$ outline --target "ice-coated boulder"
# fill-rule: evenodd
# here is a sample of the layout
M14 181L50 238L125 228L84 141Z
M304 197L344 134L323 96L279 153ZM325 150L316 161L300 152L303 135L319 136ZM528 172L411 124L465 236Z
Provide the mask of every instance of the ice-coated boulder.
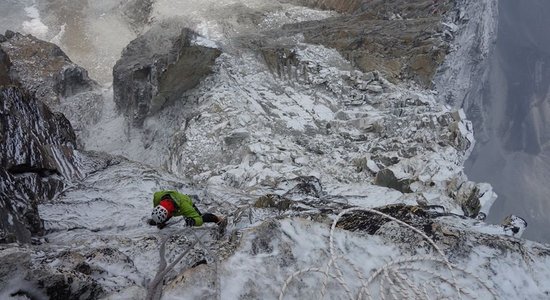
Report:
M5 35L7 40L0 43L0 47L9 58L11 62L11 71L20 83L29 91L35 94L37 98L47 104L51 109L55 109L61 102L60 98L70 97L83 92L90 91L97 87L97 83L88 77L88 73L86 70L72 62L66 54L55 44L38 39L31 35L25 35L13 32ZM2 73L0 66L0 74Z
M197 86L202 79L211 72L215 59L222 53L219 49L202 46L194 43L197 34L191 30L174 23L164 23L154 27L131 42L124 50L121 58L117 62L113 70L113 78L114 99L118 109L136 126L141 127L145 118L176 101L183 101L183 93Z

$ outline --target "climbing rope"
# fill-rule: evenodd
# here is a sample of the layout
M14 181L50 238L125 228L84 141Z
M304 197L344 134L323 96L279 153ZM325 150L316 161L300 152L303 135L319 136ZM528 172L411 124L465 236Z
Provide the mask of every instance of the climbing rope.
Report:
M159 267L155 277L149 285L147 289L147 293L146 300L161 300L163 289L163 282L165 277L183 258L188 253L199 243L207 252L214 261L215 265L216 286L216 298L220 300L220 281L218 273L218 261L217 257L211 254L210 250L206 247L202 241L202 239L209 229L210 228L205 228L204 232L198 237L195 231L199 228L185 228L185 229L168 234L163 237L160 243L159 252L160 259L159 263ZM175 234L186 234L190 233L195 239L192 244L173 261L167 266L166 258L165 256L166 242Z
M454 290L457 297L462 300L465 296L474 299L476 295L457 281L456 274L460 274L462 278L468 277L474 280L478 285L477 293L482 289L487 290L493 299L497 299L496 293L489 284L477 276L450 263L442 250L425 233L406 223L382 212L367 208L349 208L339 213L331 225L329 240L329 250L330 258L325 268L307 268L293 273L285 280L278 298L282 300L290 284L296 279L309 273L323 273L319 299L324 299L329 280L332 280L344 289L347 299L367 299L372 300L374 291L371 287L377 283L379 288L377 298L382 299L439 299L448 297L449 290L444 287L449 287ZM431 256L413 256L394 260L377 269L366 280L363 272L344 254L337 254L334 243L334 234L336 225L342 216L354 211L364 211L383 216L417 233L433 247L440 258ZM348 283L344 280L344 271L337 261L343 261L351 267L357 278L353 283L360 282L360 287L355 297ZM426 264L444 266L447 270L446 274L437 271L437 267L427 268ZM419 266L420 262L424 266Z

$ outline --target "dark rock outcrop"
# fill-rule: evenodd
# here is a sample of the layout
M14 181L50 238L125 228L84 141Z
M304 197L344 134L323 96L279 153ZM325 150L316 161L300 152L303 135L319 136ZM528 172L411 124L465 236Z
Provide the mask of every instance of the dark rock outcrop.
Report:
M395 176L394 172L389 169L384 169L376 174L375 180L375 184L380 186L392 188L399 191L403 193L408 193L412 192L410 188L410 184L412 183L412 179L399 179Z
M57 45L44 41L38 39L30 35L23 35L19 33L10 33L6 32L6 41L0 43L0 48L7 55L11 62L11 71L16 76L18 81L30 92L46 104L52 109L56 109L56 106L60 104L60 98L72 96L79 93L92 90L97 87L97 83L88 77L87 71L81 67L73 63L61 49ZM2 73L0 66L0 74Z
M375 208L376 210L419 228L426 228L428 231L433 221L428 218L439 214L432 213L417 206L412 206L400 204L396 204ZM340 228L352 231L364 231L370 234L374 234L386 223L391 221L390 219L374 213L362 211L358 211L343 216L339 221L337 225Z
M76 137L68 120L61 113L54 113L43 103L18 86L0 87L0 154L0 204L2 208L0 212L2 216L0 223L0 242L30 242L31 234L39 234L42 230L42 225L38 214L37 205L40 201L50 199L63 188L65 179L69 179L80 176L77 165L78 160L74 152L76 145Z
M211 72L215 60L222 52L217 49L193 44L193 40L197 35L192 31L174 24L163 24L153 28L130 43L124 50L121 58L116 64L113 70L113 79L114 99L118 109L131 120L132 125L141 127L146 117L173 103L181 98L184 92L197 86L202 79Z
M418 1L412 2L404 0L380 1L347 1L295 0L294 2L319 8L332 9L349 14L327 19L287 25L283 27L285 34L303 34L307 43L320 44L337 50L363 72L368 72L376 70L380 71L390 80L413 80L427 87L432 85L431 81L438 67L443 61L449 49L448 39L444 33L444 28L441 22L443 15L453 9L452 1Z
M0 86L5 85L9 85L13 83L11 73L11 62L7 54L0 47Z

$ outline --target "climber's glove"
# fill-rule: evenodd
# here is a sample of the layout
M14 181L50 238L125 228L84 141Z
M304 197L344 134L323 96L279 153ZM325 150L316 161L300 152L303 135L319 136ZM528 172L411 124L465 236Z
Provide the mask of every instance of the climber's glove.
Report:
M185 220L186 226L191 227L195 226L195 220L191 218L185 217Z

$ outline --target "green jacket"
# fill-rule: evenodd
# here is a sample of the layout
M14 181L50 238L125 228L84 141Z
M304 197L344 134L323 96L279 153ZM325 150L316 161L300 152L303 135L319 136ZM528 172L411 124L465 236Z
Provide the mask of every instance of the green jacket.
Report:
M188 195L182 194L176 191L166 190L168 191L158 191L154 193L153 200L153 206L156 207L160 202L163 195L169 194L175 201L177 206L173 216L182 216L191 218L195 220L195 226L200 226L204 223L202 217L199 213L193 206L192 200Z

